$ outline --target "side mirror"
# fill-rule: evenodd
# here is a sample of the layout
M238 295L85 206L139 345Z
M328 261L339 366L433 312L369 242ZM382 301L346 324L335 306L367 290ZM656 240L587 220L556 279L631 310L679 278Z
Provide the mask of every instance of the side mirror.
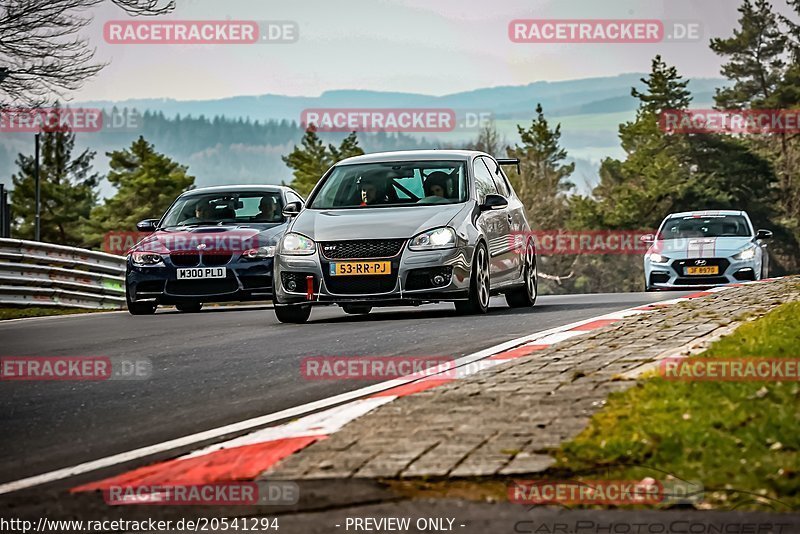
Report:
M645 234L641 236L640 236L639 240L644 243L651 243L655 242L656 239L654 234Z
M285 217L293 217L299 214L301 207L301 202L295 201L286 204L282 211L282 215Z
M508 206L508 202L506 198L500 195L496 194L487 194L484 200L484 203L479 206L481 211L493 210L497 210L505 208Z
M156 230L159 219L146 219L137 223L136 228L141 232L153 232Z
M759 229L758 231L757 229L756 239L762 239L760 240L771 239L773 236L773 232L769 230L763 229Z

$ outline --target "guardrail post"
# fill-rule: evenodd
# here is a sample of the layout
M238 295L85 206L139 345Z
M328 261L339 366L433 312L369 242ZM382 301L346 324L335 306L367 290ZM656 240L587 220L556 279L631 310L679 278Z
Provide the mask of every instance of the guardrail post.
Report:
M35 133L35 166L34 170L35 182L35 234L34 241L41 241L41 221L40 206L41 202L40 193L40 169L39 165L40 153L40 133Z
M8 191L5 190L4 184L0 184L0 238L10 238L10 227L11 219L10 208L8 200Z

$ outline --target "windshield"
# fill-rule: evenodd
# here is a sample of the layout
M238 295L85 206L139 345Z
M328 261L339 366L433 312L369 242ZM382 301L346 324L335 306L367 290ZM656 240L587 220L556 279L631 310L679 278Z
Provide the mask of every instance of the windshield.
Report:
M659 232L658 239L663 240L686 238L719 237L750 237L752 233L747 219L740 215L721 215L673 217L667 219Z
M196 194L179 198L170 208L163 219L161 228L207 224L218 225L234 224L239 225L244 224L275 225L285 222L282 215L283 203L279 192L251 192L231 193L222 193Z
M425 161L423 162L394 162L353 165L342 165L334 168L321 187L310 201L309 207L313 209L358 208L419 205L432 204L449 204L465 202L468 198L464 163L451 161Z

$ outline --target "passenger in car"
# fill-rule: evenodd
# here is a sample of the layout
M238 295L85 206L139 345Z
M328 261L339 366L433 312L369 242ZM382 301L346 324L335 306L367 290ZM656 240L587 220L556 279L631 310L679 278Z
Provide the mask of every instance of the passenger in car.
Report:
M438 171L429 175L425 181L424 186L424 190L427 197L439 197L443 199L448 199L447 184L449 177L445 172Z

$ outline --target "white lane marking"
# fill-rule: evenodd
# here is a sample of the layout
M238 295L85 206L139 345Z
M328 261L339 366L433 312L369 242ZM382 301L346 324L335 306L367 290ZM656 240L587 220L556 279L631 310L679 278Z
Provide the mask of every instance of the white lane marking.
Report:
M17 480L0 485L0 494L13 492L79 475L190 445L236 432L244 431L288 418L301 416L306 414L412 382L417 379L396 379L384 382L277 412L167 441L80 464ZM505 342L457 359L455 365L462 366L558 332L569 330L597 320L613 318L618 314L624 312L638 313L641 311L630 308L556 327Z
M300 437L322 436L334 433L341 429L344 425L384 404L390 402L397 397L391 396L361 399L323 411L308 415L295 421L274 427L270 427L224 442L215 444L192 452L178 459L186 459L205 455L219 450L254 444L281 439Z
M105 316L107 315L129 313L126 311L120 311L91 312L64 314L57 314L45 316L28 317L0 320L0 326L22 322L30 323L39 322L50 320L77 318L84 318L88 316Z
M568 330L570 331L559 332L552 334L536 340L536 344L551 345L571 338L588 332L589 331L573 330Z

